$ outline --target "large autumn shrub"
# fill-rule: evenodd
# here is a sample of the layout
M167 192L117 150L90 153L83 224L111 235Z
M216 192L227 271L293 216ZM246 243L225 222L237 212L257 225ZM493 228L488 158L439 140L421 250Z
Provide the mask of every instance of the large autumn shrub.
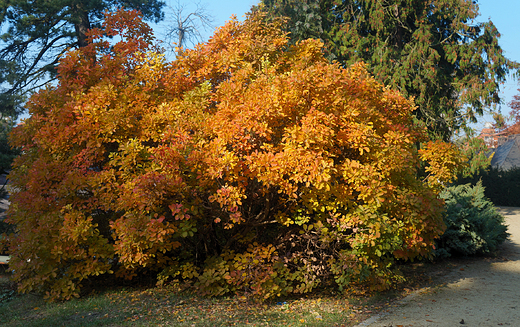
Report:
M428 184L416 177L420 159L415 143L424 141L425 130L415 127L410 114L414 109L412 101L374 81L361 63L346 69L323 59L320 41L308 40L290 47L278 21L268 25L254 15L242 23L232 20L218 30L209 41L183 53L178 59L168 64L153 46L149 28L131 11L108 15L103 30L93 30L89 46L69 52L59 64L59 84L36 93L27 104L32 116L13 135L13 144L23 148L23 155L16 160L10 177L17 192L11 198L10 220L18 229L10 238L11 269L21 291L45 292L52 300L77 296L83 279L113 272L126 279L145 272L154 272L160 283L169 280L193 286L200 294L217 295L236 291L261 298L283 294L308 292L321 285L335 283L342 289L361 282L380 288L388 287L397 275L391 266L395 257L405 259L429 255L435 238L443 232L442 203ZM436 186L451 177L448 171L455 154L453 147L437 142L420 154L431 162L427 167L431 185ZM104 36L118 36L116 44L106 42Z

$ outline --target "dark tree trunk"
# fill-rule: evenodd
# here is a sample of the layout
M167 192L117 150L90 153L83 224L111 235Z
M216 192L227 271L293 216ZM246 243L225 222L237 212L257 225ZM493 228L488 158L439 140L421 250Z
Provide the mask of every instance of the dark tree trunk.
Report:
M88 11L84 7L81 2L76 5L76 18L75 29L78 40L77 43L79 47L83 47L88 44L86 34L91 27L90 22Z

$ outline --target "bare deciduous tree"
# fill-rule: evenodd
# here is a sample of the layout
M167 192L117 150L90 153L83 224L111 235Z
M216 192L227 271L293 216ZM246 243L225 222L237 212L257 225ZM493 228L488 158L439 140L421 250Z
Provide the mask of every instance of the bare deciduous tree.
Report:
M208 13L206 5L202 5L200 2L194 3L195 7L194 10L190 10L187 6L179 1L178 1L173 6L168 4L168 9L171 13L166 34L167 41L171 44L170 50L178 55L183 47L184 48L187 43L192 45L205 40L200 32L214 29L213 28L213 17Z

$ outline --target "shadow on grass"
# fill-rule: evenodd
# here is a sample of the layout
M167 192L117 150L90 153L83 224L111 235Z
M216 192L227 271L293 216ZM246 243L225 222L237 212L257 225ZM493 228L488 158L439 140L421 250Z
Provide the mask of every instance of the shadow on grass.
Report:
M45 303L41 297L33 295L19 295L5 292L5 300L0 300L0 320L3 326L43 327L48 326L191 326L285 326L354 326L374 313L384 310L414 291L423 290L428 287L435 292L446 285L466 280L469 287L485 292L483 280L489 271L500 275L505 280L519 280L516 284L510 287L511 291L520 292L520 272L512 270L500 271L504 263L520 260L520 241L513 232L512 238L505 243L500 253L494 256L471 258L455 258L434 263L424 262L401 264L400 267L408 281L389 292L374 294L343 295L331 292L324 292L298 297L290 297L263 303L244 301L237 297L205 298L185 294L181 295L169 287L159 288L155 287L115 286L110 282L92 287L84 287L90 293L82 298L60 303ZM520 230L520 208L501 208L501 212L507 216L507 221L511 228ZM8 280L5 268L0 266L0 289L15 290ZM449 289L450 295L456 299L458 290ZM145 279L142 283L147 284Z
M423 263L405 264L400 267L408 278L408 282L391 291L374 294L361 294L347 296L331 292L323 292L298 297L294 296L261 303L243 300L237 297L205 298L185 294L180 295L168 287L161 288L151 287L122 286L115 287L105 283L105 287L88 288L90 293L81 298L61 303L46 303L40 296L11 294L11 298L0 303L0 320L3 326L9 327L16 326L24 327L57 326L192 326L317 326L354 326L376 312L390 305L416 289L435 282L435 274L432 278L432 271L441 276L461 262L447 261L440 264ZM8 285L14 290L13 285L9 284L5 271L0 271L2 287Z
M26 327L65 326L197 326L315 326L352 326L363 320L372 312L378 309L396 294L346 296L335 294L321 293L298 297L290 297L261 303L244 300L237 297L203 298L187 294L180 295L168 287L160 288L112 287L103 291L97 290L82 298L60 303L46 303L41 297L33 295L15 295L7 301L0 303L0 320L5 327L20 326ZM2 282L9 283L2 275Z

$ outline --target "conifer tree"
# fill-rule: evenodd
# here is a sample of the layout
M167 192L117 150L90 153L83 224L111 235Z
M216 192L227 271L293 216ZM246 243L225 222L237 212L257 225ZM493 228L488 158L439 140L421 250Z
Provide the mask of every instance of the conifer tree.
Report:
M159 0L146 0L142 1L132 0L40 0L33 1L24 0L10 0L0 2L0 22L3 33L0 37L0 112L5 115L15 116L22 110L21 106L26 95L31 91L37 89L54 78L56 74L56 66L60 57L70 48L82 47L87 44L86 32L93 27L99 26L103 19L103 12L122 7L140 10L145 19L158 21L163 18L162 8L165 4Z
M256 9L268 12L268 17L287 16L289 20L286 29L294 42L311 37L322 39L327 46L329 58L337 60L347 66L359 61L366 61L372 74L381 82L398 90L408 97L414 96L417 107L415 117L426 124L432 136L447 139L457 130L476 120L477 116L482 115L485 109L499 102L499 86L511 69L517 69L518 64L506 58L498 42L500 35L492 21L481 23L476 21L479 14L477 1L467 0L263 0Z

